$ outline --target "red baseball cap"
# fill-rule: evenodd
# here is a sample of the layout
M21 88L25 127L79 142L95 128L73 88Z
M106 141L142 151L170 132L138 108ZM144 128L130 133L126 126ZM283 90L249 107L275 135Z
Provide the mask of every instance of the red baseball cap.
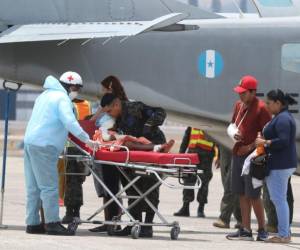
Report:
M257 85L258 83L257 79L252 76L248 75L244 76L243 76L240 81L238 87L237 85L234 89L235 92L240 94L248 90L255 90L257 89Z

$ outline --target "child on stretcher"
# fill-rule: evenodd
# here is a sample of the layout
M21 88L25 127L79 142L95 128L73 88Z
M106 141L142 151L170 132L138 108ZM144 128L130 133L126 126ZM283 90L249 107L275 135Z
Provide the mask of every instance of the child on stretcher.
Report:
M144 137L136 137L128 135L123 135L119 134L115 131L113 131L114 124L114 120L110 119L102 124L102 125L99 129L95 131L95 133L92 140L96 140L101 143L102 148L106 149L110 151L117 151L122 150L122 146L126 146L129 150L142 151L150 151L168 153L174 144L175 140L170 140L166 143L156 145Z

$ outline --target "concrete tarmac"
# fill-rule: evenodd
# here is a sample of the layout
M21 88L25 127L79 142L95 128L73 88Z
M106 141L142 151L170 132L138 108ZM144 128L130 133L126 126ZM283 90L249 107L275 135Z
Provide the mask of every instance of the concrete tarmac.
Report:
M25 196L23 162L23 158L19 157L9 157L7 163L6 184L5 195L3 224L8 225L7 229L0 229L0 250L33 250L92 249L103 250L110 249L114 250L119 249L142 249L146 250L169 249L198 249L212 249L216 250L225 249L235 250L246 249L268 249L272 250L281 249L300 249L300 178L296 176L293 177L292 182L295 200L294 217L294 222L292 228L292 243L287 245L273 244L260 242L230 241L225 238L226 234L236 229L219 229L212 226L212 223L218 218L219 212L219 205L223 190L219 170L214 170L214 176L210 185L209 202L205 208L207 218L201 219L196 217L197 206L196 202L192 203L191 210L191 217L187 218L183 217L175 217L171 215L181 207L182 194L182 190L175 190L162 186L159 208L160 212L165 216L168 221L177 221L180 223L181 231L179 239L175 241L170 239L170 228L164 227L158 227L154 228L154 237L151 239L139 239L135 240L130 237L114 237L103 234L89 232L87 229L95 226L93 225L80 225L76 235L72 237L40 235L30 235L25 233ZM84 205L81 211L81 217L85 219L95 211L102 204L102 200L97 198L94 188L92 178L88 177L84 185ZM252 215L252 226L255 238L257 226L254 215ZM63 216L65 209L60 209L61 216ZM169 178L168 181L174 183L177 181ZM236 223L232 220L231 227ZM102 214L98 219L103 220ZM1 156L0 160L2 164Z

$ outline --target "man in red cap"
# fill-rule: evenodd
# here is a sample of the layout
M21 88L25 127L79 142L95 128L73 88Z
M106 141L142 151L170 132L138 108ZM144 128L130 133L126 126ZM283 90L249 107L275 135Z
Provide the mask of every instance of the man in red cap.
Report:
M231 186L233 194L239 195L240 204L242 219L242 224L239 230L226 236L229 239L253 240L251 228L251 207L253 207L258 223L258 231L257 240L260 241L265 240L268 236L264 228L265 224L264 211L261 197L261 188L253 189L252 182L250 175L241 175L244 162L247 157L255 148L254 143L259 131L261 132L266 123L271 120L271 116L267 110L263 101L259 100L256 96L256 93L258 82L253 76L248 75L241 78L239 85L234 88L234 91L239 94L240 100L235 103L232 121L238 128L234 136L236 142L232 151L232 167Z

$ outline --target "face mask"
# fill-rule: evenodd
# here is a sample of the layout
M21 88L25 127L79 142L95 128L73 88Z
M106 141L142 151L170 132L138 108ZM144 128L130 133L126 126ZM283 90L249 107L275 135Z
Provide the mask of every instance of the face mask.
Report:
M69 93L69 97L72 101L73 100L78 96L78 91L72 91Z

